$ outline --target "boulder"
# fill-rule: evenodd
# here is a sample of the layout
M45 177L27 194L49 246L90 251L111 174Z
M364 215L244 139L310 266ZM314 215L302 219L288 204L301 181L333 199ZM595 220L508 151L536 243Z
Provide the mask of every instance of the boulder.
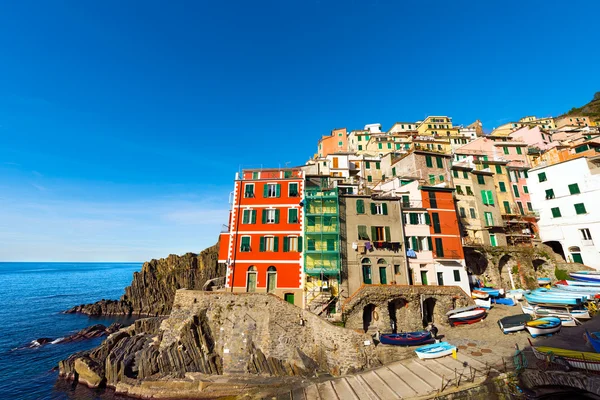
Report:
M75 358L74 365L74 370L77 375L78 382L86 385L91 388L97 388L103 386L105 382L104 371L102 365L88 357Z

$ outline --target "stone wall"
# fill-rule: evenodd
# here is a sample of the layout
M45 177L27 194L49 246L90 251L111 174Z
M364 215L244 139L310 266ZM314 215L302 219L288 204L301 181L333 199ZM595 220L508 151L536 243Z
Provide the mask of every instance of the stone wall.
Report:
M393 320L397 331L410 331L421 330L427 322L443 325L447 324L446 312L452 309L474 304L473 300L459 287L441 286L379 285L365 285L343 304L343 314L346 327L354 330L372 333L379 331L383 333L390 333Z

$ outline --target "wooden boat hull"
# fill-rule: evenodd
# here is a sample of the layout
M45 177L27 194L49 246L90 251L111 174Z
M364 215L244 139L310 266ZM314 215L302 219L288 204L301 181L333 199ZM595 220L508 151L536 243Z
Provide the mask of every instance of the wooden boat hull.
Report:
M379 339L380 343L389 345L406 346L416 346L431 343L435 341L430 332L426 331L420 331L418 332L411 332L395 334L382 334Z
M438 343L416 348L415 352L420 359L431 359L443 357L452 354L457 351L457 348L447 343Z

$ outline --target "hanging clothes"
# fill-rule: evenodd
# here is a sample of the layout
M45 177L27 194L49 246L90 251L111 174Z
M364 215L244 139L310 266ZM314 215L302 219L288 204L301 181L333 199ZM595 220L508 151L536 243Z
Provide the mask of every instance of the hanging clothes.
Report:
M365 246L366 250L370 251L371 249L372 251L372 247L371 242L367 241L366 243L365 241Z
M358 244L357 242L353 242L352 245L352 249L357 250L358 250Z

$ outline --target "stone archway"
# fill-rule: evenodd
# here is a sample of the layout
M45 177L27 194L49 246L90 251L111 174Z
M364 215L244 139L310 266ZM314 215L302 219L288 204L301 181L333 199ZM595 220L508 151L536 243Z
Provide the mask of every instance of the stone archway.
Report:
M365 333L371 331L377 331L376 325L379 318L377 308L374 304L370 303L363 308L363 329Z
M397 333L398 329L402 330L402 327L398 327L399 321L403 326L402 322L406 319L407 315L407 309L408 301L403 298L396 298L398 299L393 299L388 302L388 311L390 322L391 327L393 333Z
M480 252L473 250L465 252L465 259L467 271L470 274L476 276L480 276L484 274L487 269L489 263L486 256Z
M514 280L517 279L518 275L517 263L514 257L508 254L504 254L498 261L499 286L500 286L506 289L511 289L514 284ZM510 280L512 275L512 281Z
M549 242L544 242L544 244L550 247L554 253L558 254L563 260L564 261L566 261L564 250L560 242L556 241L547 241Z
M422 307L424 308L422 309L423 313L423 325L424 327L434 322L434 315L435 307L438 299L431 297L424 299Z

